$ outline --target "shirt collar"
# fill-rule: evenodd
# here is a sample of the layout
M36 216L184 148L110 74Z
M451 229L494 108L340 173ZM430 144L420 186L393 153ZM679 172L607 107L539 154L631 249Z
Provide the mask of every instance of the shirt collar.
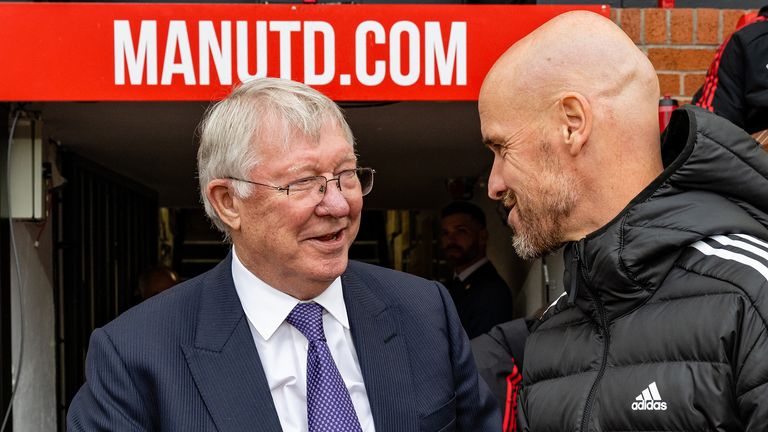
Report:
M468 278L471 274L484 264L490 260L486 257L485 257L468 267L457 275L455 273L455 277L458 277L462 282Z
M238 257L233 246L232 253L232 275L236 290L247 318L264 340L269 340L288 315L300 301L293 297L269 285L260 279L244 266ZM349 329L349 323L342 289L341 278L337 277L328 288L315 298L310 300L320 304L330 315L347 329Z

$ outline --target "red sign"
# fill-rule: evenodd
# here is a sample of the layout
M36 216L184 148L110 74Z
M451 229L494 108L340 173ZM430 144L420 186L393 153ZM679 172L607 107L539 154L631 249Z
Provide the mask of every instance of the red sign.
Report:
M0 101L193 100L210 100L224 97L233 85L255 77L268 76L288 78L307 83L336 100L476 100L483 77L499 55L512 44L549 19L568 10L587 9L609 16L608 6L414 5L311 5L52 3L0 3Z

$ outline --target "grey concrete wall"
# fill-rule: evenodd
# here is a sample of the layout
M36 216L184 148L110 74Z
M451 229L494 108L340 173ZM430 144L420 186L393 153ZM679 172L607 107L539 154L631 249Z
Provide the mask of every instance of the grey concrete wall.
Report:
M20 339L20 331L23 326L23 348L20 373L13 378L20 379L13 404L13 432L40 432L56 430L56 409L54 311L52 281L52 244L50 224L46 224L42 230L39 247L35 247L34 243L41 230L41 225L25 222L13 222L13 228L21 278L17 274L13 245L11 250L12 354L14 371L18 370L18 362ZM19 288L23 307L23 315L19 305Z

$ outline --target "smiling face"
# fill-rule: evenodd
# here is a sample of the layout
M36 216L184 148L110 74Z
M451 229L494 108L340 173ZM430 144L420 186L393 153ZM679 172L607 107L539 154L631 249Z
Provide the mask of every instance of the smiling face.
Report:
M255 185L250 197L234 198L240 204L240 227L230 232L238 256L248 269L270 285L300 299L315 298L337 277L345 271L348 261L348 250L358 232L363 200L360 194L342 195L335 182L330 182L321 202L315 206L304 205L297 200L297 196ZM300 136L293 137L289 150L275 144L261 146L262 162L251 171L248 180L279 186L288 184L299 179L314 176L334 177L341 171L356 168L356 159L353 148L340 128L328 124L322 129L318 141Z
M488 183L488 193L492 199L501 200L509 211L508 222L513 231L513 245L518 255L524 259L533 259L556 249L566 240L565 227L576 204L576 181L564 168L557 153L557 135L546 135L548 119L545 112L543 118L532 121L524 121L524 113L504 101L492 87L484 85L479 104L482 134L487 147L493 152L494 160Z

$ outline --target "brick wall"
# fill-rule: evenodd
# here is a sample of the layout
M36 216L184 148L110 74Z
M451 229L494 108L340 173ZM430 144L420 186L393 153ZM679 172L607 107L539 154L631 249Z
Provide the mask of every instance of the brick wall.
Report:
M662 95L668 94L682 103L688 103L695 92L703 83L708 68L718 47L734 31L739 18L748 10L720 9L657 9L619 8L611 10L612 18L648 56L658 73Z

